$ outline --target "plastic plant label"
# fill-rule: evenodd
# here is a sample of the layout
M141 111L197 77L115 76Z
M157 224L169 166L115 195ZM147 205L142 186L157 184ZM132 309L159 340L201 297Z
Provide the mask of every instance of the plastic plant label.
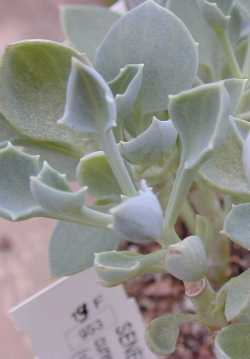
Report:
M99 283L97 275L92 268L71 277L66 277L59 280L12 309L10 314L18 329L26 332L30 335L34 351L39 359L148 359L156 358L148 349L144 340L144 325L136 304L134 300L128 298L122 286L111 288L102 287Z

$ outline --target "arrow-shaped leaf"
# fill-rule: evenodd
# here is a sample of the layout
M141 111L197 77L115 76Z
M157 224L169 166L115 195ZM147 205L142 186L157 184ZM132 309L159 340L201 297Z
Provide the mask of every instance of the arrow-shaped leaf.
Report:
M107 252L103 252L95 254L95 267L98 274L100 278L105 286L114 286L122 283L129 279L134 278L140 275L151 272L161 272L163 269L162 264L162 260L164 255L164 251L157 251L153 253L146 255L142 255L129 251L111 251Z
M97 51L96 64L98 71L109 81L119 74L120 69L129 64L144 64L144 71L142 89L141 105L143 113L167 110L168 94L175 94L183 90L191 87L196 74L198 62L197 49L197 45L194 41L188 30L180 20L171 12L152 1L148 0L141 5L128 12L126 15L119 19L109 32Z
M65 175L63 175L51 167L45 162L41 171L37 176L31 178L31 190L34 197L47 214L53 218L65 220L76 223L100 226L104 226L110 224L112 217L109 215L95 211L85 206L85 187L77 192L72 192L66 180Z
M112 170L107 159L105 155L102 151L98 151L84 157L80 161L77 168L77 179L80 184L88 187L88 192L98 200L109 200L113 201L119 199L121 195L121 191L118 183L116 179L113 174Z
M10 144L5 147L0 149L0 167L1 171L0 182L0 215L5 218L11 220L20 220L36 216L42 215L44 211L38 203L33 199L29 186L30 180L30 176L36 176L40 170L39 156L32 156L24 153Z
M133 164L138 164L153 163L158 162L163 160L166 155L170 152L176 142L177 138L177 132L171 120L165 121L161 121L155 118L154 118L151 125L141 134L128 142L120 142L120 149L123 156L127 161Z

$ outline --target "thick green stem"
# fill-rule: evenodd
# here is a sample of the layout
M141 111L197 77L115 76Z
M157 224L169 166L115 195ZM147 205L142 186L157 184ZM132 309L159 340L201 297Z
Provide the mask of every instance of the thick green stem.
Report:
M202 280L195 282L186 282L184 283L187 296L191 299L197 313L204 325L206 325L209 329L214 331L219 329L227 324L226 317L225 319L223 307L221 311L216 310L216 292L215 292L206 278L203 278Z
M205 242L208 256L210 260L210 264L209 279L217 286L219 286L225 282L226 278L226 273L229 261L230 255L229 240L220 233L221 229L222 231L225 215L226 213L221 206L220 202L215 192L210 189L201 182L197 182L197 188L192 192L191 197L192 202L197 212L198 213L206 218L206 225L208 228L206 232L201 233L197 233Z
M141 273L142 275L148 273L159 273L164 272L164 260L166 255L166 251L164 250L159 250L144 256L145 261L143 263L142 267L142 271Z
M221 31L215 32L220 42L223 47L225 58L226 59L231 72L232 77L241 78L242 78L242 73L232 47L230 40L226 31L225 30Z
M194 170L185 169L181 165L177 172L176 177L170 196L166 210L163 228L163 232L161 242L164 246L172 244L176 241L176 236L173 236L175 224L184 202L187 194L190 188L193 181L194 174Z
M184 202L182 208L181 206L180 216L183 221L187 227L189 234L194 234L195 232L195 225L196 215L191 205L188 200L187 198Z
M128 171L115 140L112 130L106 132L100 139L101 144L109 162L113 172L124 194L128 196L133 196L137 194L137 191Z
M88 219L91 222L93 222L93 224L97 224L101 226L107 226L113 223L113 217L112 215L97 211L90 208L84 207L83 207L81 211L84 216L84 218Z

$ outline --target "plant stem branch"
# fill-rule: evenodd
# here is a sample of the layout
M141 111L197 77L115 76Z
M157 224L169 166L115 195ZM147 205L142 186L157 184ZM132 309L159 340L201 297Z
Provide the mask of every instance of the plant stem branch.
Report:
M238 78L242 78L242 73L235 55L230 41L227 33L224 29L223 31L217 32L216 33L221 44L222 44L225 56L226 59L231 71L231 75L234 77Z
M172 244L177 240L176 236L173 237L174 227L179 214L187 194L190 188L193 181L194 174L194 170L186 169L181 166L177 172L176 177L170 196L167 207L165 212L165 216L162 235L161 242L164 246Z
M105 132L105 134L101 137L100 142L101 140L102 147L106 155L113 172L124 194L128 196L133 196L137 194L137 191L128 171L115 140L112 130Z

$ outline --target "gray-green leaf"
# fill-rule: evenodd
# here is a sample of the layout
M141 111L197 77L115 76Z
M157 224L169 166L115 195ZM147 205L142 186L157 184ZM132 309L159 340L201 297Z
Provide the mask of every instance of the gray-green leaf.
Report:
M120 204L112 209L112 213L114 218L113 226L115 230L123 234L127 239L136 243L139 243L159 240L161 234L163 221L163 214L158 200L155 194L150 189L146 188L140 194L125 200Z
M97 52L96 63L97 68L105 78L109 81L115 77L123 67L129 64L144 64L144 72L141 99L141 106L144 113L158 111L163 111L167 109L168 97L169 94L175 94L183 90L191 87L197 70L198 62L197 46L188 30L180 20L171 12L151 0L149 0L129 12L116 23L109 32L100 46Z
M113 174L112 170L107 159L105 155L102 151L98 151L85 156L80 161L77 168L77 179L80 184L88 187L88 192L92 195L99 200L110 200L112 201L119 200L121 193L120 187L116 179Z
M33 199L30 189L30 176L36 176L40 169L39 156L33 156L26 154L9 144L0 150L0 166L1 170L0 183L0 215L5 218L11 220L21 220L35 216L42 215L43 211L40 205Z
M163 251L157 251L153 253L147 255L143 255L139 254L129 251L109 251L95 254L95 267L98 274L104 285L109 287L117 285L127 280L143 274L151 272L156 271L160 272L162 269L161 264L163 255Z
M227 28L230 18L229 16L225 16L221 9L219 8L215 2L210 2L206 0L198 0L198 3L200 7L201 11L201 13L206 21L209 25L215 32L223 30Z
M224 225L224 232L230 237L232 241L246 249L250 250L250 204L248 203L238 205L234 206L227 216Z
M76 192L72 192L66 179L66 177L51 167L45 162L41 172L35 177L31 177L31 189L33 196L44 210L50 217L65 220L71 222L90 225L103 226L111 223L111 216L93 210L85 206L85 197L86 187Z
M167 251L165 259L165 267L166 271L174 276L179 279L185 281L197 281L203 278L207 274L208 270L208 261L204 247L202 242L199 237L195 236L189 236L182 241L174 245L170 245Z
M67 129L60 128L57 124L57 120L62 116L64 108L67 83L70 69L72 55L76 57L81 61L86 61L83 56L72 49L56 42L40 40L30 40L13 44L8 46L1 60L0 73L0 111L6 120L14 128L18 129L20 133L36 140L52 141L62 144L66 143L71 144L75 147L82 147L82 141L79 135Z
M144 64L139 64L137 65L128 65L121 69L119 73L109 84L115 98L117 109L117 117L118 125L120 124L126 128L130 133L133 133L134 128L136 125L136 116L133 115L136 110L136 106L139 100L143 77L143 72Z
M171 120L165 121L161 121L154 117L151 125L141 134L128 142L120 142L120 149L123 156L127 161L133 164L148 164L157 162L162 161L164 157L169 153L175 144L177 139L177 132Z
M194 316L182 313L175 314L165 315L151 321L146 331L146 340L148 345L152 351L159 355L168 355L174 352L176 348L176 345L179 334L179 327L186 322L194 320Z
M238 320L245 322L250 322L250 270L248 269L240 275L229 280L221 290L224 290L226 294L225 301L225 314L226 318L229 322Z
M119 19L119 15L106 8L94 6L78 5L66 5L61 8L61 21L64 33L69 44L78 50L86 53L91 60L95 59L96 48L99 46L106 34L115 22Z
M182 144L182 164L186 169L190 169L200 164L206 159L208 155L218 144L226 134L229 122L228 120L229 114L229 96L222 82L213 84L203 85L170 97L170 105L169 110L170 116L180 136Z
M61 276L70 275L84 270L93 265L94 259L94 254L100 252L110 250L117 248L122 238L111 230L106 228L98 228L84 225L80 225L64 222L59 222L52 235L49 246L49 257L50 271L53 276Z
M93 134L102 134L110 129L115 125L116 117L116 107L114 98L110 88L98 72L89 66L85 65L75 58L72 59L72 68L70 74L67 90L67 96L65 110L63 117L59 121L59 123L82 133Z
M221 330L217 335L215 339L215 350L217 359L249 359L250 355L250 339L249 341L250 333L250 325L246 324L235 324L228 326Z

